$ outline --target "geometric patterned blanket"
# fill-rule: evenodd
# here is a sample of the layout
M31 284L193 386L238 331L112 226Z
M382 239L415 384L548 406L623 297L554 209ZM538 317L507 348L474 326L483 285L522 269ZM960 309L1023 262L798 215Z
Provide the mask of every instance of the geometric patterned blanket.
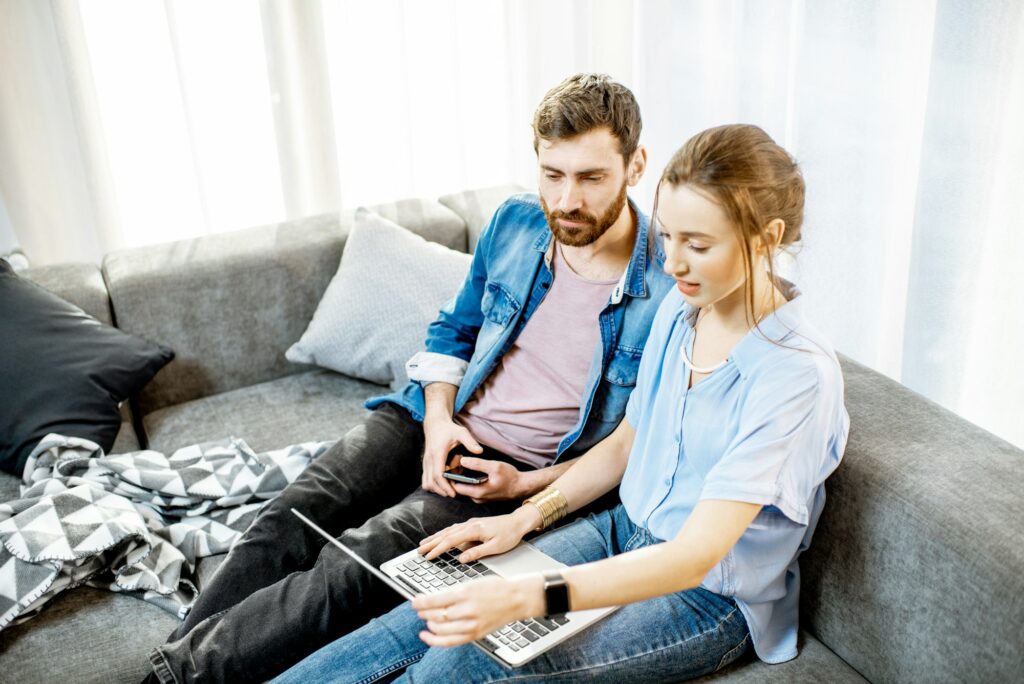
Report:
M333 443L306 443L256 455L242 440L233 438L182 448L169 457L151 450L106 456L98 445L88 440L52 434L43 439L26 462L20 499L0 504L0 629L29 619L59 592L84 584L132 594L184 618L198 593L192 579L199 558L228 551L264 504L298 476L307 465Z

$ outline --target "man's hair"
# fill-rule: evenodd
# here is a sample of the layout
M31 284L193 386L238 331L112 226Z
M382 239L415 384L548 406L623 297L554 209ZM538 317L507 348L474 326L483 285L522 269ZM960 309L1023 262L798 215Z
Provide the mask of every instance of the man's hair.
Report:
M533 121L534 149L538 151L540 139L551 140L569 139L602 127L607 127L618 141L624 163L628 163L638 146L642 123L638 104L632 92L606 75L581 73L568 78L547 93L536 110Z

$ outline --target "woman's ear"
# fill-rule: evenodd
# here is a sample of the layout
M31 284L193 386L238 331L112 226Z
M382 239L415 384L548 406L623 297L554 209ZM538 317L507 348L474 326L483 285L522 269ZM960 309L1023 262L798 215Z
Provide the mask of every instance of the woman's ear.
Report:
M758 248L764 252L765 256L771 256L780 245L785 231L785 222L779 218L775 218L766 225L762 235L762 243Z

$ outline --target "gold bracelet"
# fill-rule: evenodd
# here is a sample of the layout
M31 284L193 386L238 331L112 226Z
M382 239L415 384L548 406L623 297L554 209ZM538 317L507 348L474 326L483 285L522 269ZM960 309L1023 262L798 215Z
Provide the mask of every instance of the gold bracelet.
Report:
M535 529L538 531L543 530L567 515L568 511L568 502L562 493L554 487L549 486L536 495L525 500L522 505L531 504L536 507L542 518L540 526Z

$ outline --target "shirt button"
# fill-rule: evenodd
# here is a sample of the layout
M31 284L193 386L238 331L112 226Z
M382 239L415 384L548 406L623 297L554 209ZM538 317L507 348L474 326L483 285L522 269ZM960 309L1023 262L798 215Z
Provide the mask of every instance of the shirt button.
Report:
M672 480L672 478L670 477L665 479L664 484L667 486L671 486Z

